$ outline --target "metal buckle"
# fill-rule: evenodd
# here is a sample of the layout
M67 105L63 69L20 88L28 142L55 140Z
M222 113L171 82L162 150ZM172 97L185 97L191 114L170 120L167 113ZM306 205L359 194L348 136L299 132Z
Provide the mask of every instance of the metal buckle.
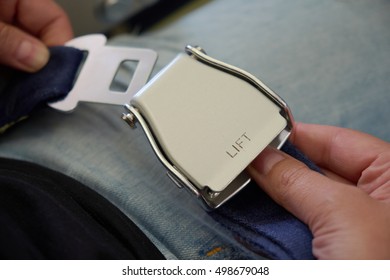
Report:
M255 157L268 145L279 148L283 145L292 131L293 119L287 104L268 87L252 75L240 69L207 56L201 48L186 46L186 54L180 54L141 89L125 107L127 111L122 117L132 128L137 122L141 125L157 157L168 170L168 175L177 186L188 190L199 199L207 209L215 209L227 201L249 183L250 179L245 169Z
M109 104L122 105L128 102L134 94L140 90L146 83L154 67L157 58L157 54L154 50L105 45L107 40L105 36L101 34L93 34L76 38L66 43L65 45L77 48L86 52L87 56L79 72L74 85L72 89L64 100L47 104L51 107L63 111L71 111L75 109L79 101ZM110 86L121 64L121 63L128 61L138 62L127 88L123 91L111 90Z

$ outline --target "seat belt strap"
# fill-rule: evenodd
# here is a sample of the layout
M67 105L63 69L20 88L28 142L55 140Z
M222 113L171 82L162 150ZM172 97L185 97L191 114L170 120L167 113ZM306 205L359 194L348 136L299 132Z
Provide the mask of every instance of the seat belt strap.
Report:
M69 91L72 89L73 83L83 57L83 52L76 48L59 46L50 48L50 59L47 65L38 72L33 74L7 69L8 74L12 72L11 78L7 81L2 81L4 84L0 93L0 132L5 130L14 123L30 115L34 110L44 107L49 102L53 102L65 98Z

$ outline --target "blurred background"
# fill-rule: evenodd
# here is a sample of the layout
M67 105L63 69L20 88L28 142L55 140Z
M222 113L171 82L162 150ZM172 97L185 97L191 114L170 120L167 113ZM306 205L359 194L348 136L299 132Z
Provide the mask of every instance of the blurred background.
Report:
M126 33L139 34L163 24L172 21L209 1L207 0L112 0L57 0L56 2L66 10L74 28L75 36L93 33L105 33L108 37L120 33Z
M209 54L216 58L246 70L264 81L290 105L296 119L303 122L320 123L352 128L366 132L388 141L390 140L390 123L388 117L390 102L390 73L390 31L390 0L331 0L327 1L299 0L294 1L276 0L227 1L193 0L56 0L66 10L71 20L76 36L94 33L102 33L111 39L110 43L135 47L148 47L157 51L159 55L156 71L168 63L187 44L199 45L205 48ZM116 36L128 33L132 36Z

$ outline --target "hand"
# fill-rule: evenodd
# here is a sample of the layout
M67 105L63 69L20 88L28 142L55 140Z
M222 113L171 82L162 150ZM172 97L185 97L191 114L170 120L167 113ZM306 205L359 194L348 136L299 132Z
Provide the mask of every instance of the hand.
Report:
M49 58L49 53L46 46L61 45L73 37L72 29L68 19L65 13L54 1L48 0L8 0L6 1L0 1L0 63L23 71L34 72L42 68L47 62Z
M320 259L390 259L390 144L366 134L346 129L326 126L302 124L297 123L291 141L324 171L326 176L310 170L302 163L275 149L267 148L254 160L248 169L254 180L277 202L309 226L313 234L313 254Z

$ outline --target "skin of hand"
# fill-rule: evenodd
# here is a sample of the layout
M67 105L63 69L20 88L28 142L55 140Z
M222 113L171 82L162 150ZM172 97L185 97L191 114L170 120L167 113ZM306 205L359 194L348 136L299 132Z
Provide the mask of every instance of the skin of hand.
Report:
M390 143L381 140L363 133L347 129L326 126L297 123L291 138L291 142L304 153L323 170L324 175L309 169L302 163L280 151L270 148L265 149L251 164L248 169L252 177L262 189L266 192L278 203L308 225L313 234L313 255L319 259L390 259Z
M47 46L62 45L73 37L73 32L68 18L65 12L52 0L7 0L5 1L0 1L0 64L6 65L24 71L31 72L35 72L42 68L49 60L49 52Z

